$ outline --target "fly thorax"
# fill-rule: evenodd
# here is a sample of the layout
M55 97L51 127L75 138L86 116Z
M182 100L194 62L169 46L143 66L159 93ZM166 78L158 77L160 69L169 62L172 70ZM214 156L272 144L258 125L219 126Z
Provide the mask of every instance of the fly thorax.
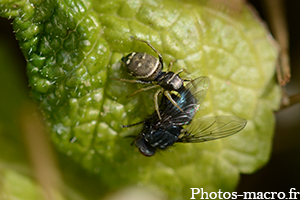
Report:
M160 139L164 133L164 130L160 129L150 128L149 131L147 131L144 135L145 140L151 145L155 147L155 145Z
M156 147L162 149L164 149L174 144L177 140L179 135L180 135L181 127L179 126L172 126L168 128L160 128L151 131L151 134L145 134L145 139L152 147Z
M176 137L178 137L180 135L181 131L183 128L180 126L172 126L167 129L168 132Z

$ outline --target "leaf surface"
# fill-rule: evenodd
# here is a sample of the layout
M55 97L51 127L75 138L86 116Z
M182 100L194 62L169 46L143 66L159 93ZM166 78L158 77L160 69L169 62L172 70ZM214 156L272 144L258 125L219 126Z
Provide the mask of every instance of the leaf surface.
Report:
M33 99L38 102L43 113L53 142L58 150L69 157L90 173L95 174L101 184L110 191L133 185L142 185L163 193L171 199L190 199L191 187L203 188L207 191L233 191L238 182L240 173L251 173L263 166L269 160L275 120L272 111L278 108L281 93L274 79L275 65L278 51L269 33L247 5L242 5L239 10L232 12L212 6L206 1L146 1L141 0L119 1L81 1L77 0L65 1L8 1L0 3L0 16L14 18L13 26L27 62L27 71ZM153 96L155 91L142 92L131 98L125 97L143 86L117 81L110 77L132 79L121 65L121 58L131 52L145 52L157 56L148 46L138 41L131 41L131 36L147 40L163 54L166 69L170 61L175 60L173 70L188 69L190 77L208 76L211 80L209 91L202 108L193 119L194 124L204 115L233 115L246 118L249 122L243 131L229 138L211 142L195 144L179 144L150 158L143 157L135 147L131 146L132 139L123 138L127 135L137 135L143 127L121 128L120 124L131 124L142 120L154 112Z

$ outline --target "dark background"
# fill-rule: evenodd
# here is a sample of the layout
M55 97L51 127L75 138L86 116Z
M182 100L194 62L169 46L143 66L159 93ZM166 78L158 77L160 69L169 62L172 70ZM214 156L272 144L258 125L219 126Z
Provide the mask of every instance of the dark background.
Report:
M296 192L300 192L300 114L300 103L280 111L276 113L276 130L274 138L272 154L269 163L255 173L250 175L242 175L239 185L237 189L238 193L246 192L285 192L289 192L291 188L296 188ZM299 66L300 62L300 0L284 0L285 6L285 12L288 25L290 47L289 49L290 53L291 73L292 76L291 81L286 87L288 94L293 95L300 93L300 70ZM262 0L252 0L248 1L255 6L263 19L268 19ZM270 0L274 2L278 0ZM298 197L300 200L300 193Z
M276 118L277 122L276 127L276 132L274 138L272 154L269 162L263 168L252 174L248 175L242 175L240 182L237 188L237 192L240 194L243 192L285 192L289 192L291 188L296 188L296 192L300 192L300 144L300 103L280 111L276 113ZM289 95L300 93L300 71L299 67L300 61L300 0L289 0L287 1L283 1L285 4L285 11L288 24L288 32L289 30L291 72L292 76L291 82L286 87ZM24 74L22 78L24 85L28 84L26 73L26 63L18 44L14 36L11 21L0 17L0 37L5 39L10 48L15 50L15 58L21 63L17 66L17 70L20 74ZM261 0L251 0L250 3L254 5L264 20L268 19L266 12ZM278 0L270 0L274 2Z

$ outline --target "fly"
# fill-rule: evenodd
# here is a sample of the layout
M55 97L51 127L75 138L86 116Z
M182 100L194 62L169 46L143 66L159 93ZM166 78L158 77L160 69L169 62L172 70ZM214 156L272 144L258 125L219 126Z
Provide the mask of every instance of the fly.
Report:
M161 117L160 119L155 111L147 120L135 124L122 127L128 127L143 123L144 125L142 132L137 136L134 142L144 156L153 156L157 149L165 149L177 142L188 143L193 143L209 141L227 137L237 133L243 129L247 122L245 119L234 116L222 116L204 117L198 120L194 123L191 123L192 119L198 110L206 95L209 84L209 77L202 76L191 81L184 87L178 90L178 94L172 94L172 97L177 104L182 108L183 112L181 111L163 96L159 109ZM182 127L188 125L184 128Z

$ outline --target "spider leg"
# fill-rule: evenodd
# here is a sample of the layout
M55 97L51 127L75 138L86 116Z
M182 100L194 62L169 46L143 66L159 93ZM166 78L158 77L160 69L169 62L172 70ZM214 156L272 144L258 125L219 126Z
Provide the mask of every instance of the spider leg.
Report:
M167 91L164 91L164 95L169 99L169 102L170 100L172 104L177 107L180 111L184 112L172 97L169 91L165 90Z
M158 95L162 92L163 92L164 89L160 88L162 89L157 90L157 91L154 96L155 109L160 120L161 120L161 118L159 108L158 99Z
M121 78L109 77L112 79L124 82L132 83L145 84L152 84L152 81L144 81L140 80L126 79Z
M175 60L171 60L168 67L168 71L172 71L171 70L173 66L173 63L178 61L176 60L176 58Z
M158 85L152 85L147 87L141 88L137 90L133 93L132 94L127 96L127 98L131 97L135 95L140 92L150 90L154 88L161 87Z
M136 38L132 36L131 37L131 38L145 43L154 51L158 54L159 60L161 64L163 70L163 58L160 52L153 46L148 42L144 40Z

